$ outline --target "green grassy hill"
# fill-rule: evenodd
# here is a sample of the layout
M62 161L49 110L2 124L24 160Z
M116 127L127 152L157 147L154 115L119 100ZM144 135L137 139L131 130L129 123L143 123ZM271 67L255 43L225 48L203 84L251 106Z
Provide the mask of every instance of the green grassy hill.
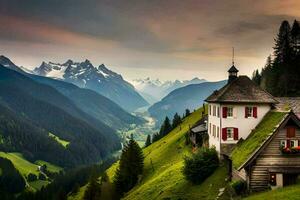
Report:
M8 159L12 162L14 166L22 175L28 184L29 188L30 189L34 190L38 190L43 186L47 185L50 182L46 180L38 180L31 182L27 182L26 178L30 173L34 174L38 176L40 172L39 173L38 167L45 164L47 165L47 169L51 172L58 172L63 169L62 168L58 166L52 164L45 161L39 160L34 163L32 163L25 159L21 153L13 152L8 153L2 152L0 152L0 157L3 157Z
M190 154L192 150L190 146L185 145L185 136L191 126L201 119L201 115L202 109L198 109L183 121L181 125L176 128L166 136L143 150L145 157L145 166L142 181L128 193L125 195L124 199L135 200L172 199L187 199L191 200L196 199L215 199L218 195L220 189L226 187L226 169L222 166L218 168L214 174L207 179L200 185L194 185L186 181L181 171L183 166L183 157ZM112 181L114 174L118 164L114 164L111 168L107 170L108 175ZM104 195L113 191L106 189L102 191ZM80 200L79 196L76 197L72 196L72 199ZM82 191L78 194L82 196Z

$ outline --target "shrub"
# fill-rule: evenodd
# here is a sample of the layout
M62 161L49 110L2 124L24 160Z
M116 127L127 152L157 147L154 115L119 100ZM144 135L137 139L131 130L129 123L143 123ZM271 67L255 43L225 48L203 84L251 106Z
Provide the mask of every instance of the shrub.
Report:
M35 174L29 173L27 177L27 180L30 182L36 181L37 180L37 176Z
M246 182L242 180L237 180L239 181L235 181L231 183L231 187L232 187L237 195L240 195L245 193L247 189L247 184Z
M195 184L199 184L201 183L214 172L219 165L219 161L217 153L215 149L216 148L201 148L194 154L190 157L185 157L184 160L184 166L182 171L185 177L188 181L190 181Z
M45 175L41 173L39 173L39 177L38 175L39 180L46 180L47 179Z

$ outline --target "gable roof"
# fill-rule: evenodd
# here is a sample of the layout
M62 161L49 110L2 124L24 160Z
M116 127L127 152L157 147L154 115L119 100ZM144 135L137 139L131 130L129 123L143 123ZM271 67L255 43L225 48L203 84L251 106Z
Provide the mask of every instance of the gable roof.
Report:
M278 130L280 128L290 119L296 120L300 127L300 121L298 117L292 112L284 112L270 111L250 134L247 139L236 146L231 155L234 167L239 170L243 168L253 161L266 146L269 142L274 137Z
M233 64L230 69L229 68L228 72L239 72L239 71Z
M229 83L217 91L214 92L204 101L209 102L214 102L235 103L278 103L276 99L270 94L262 89L253 82L249 77L245 76L240 76L235 79L235 80L230 83Z

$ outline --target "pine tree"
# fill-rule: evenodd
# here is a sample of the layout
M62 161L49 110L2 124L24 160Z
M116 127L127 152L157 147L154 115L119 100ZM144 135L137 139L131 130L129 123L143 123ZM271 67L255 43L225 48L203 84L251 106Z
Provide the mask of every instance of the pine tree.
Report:
M85 191L83 199L86 200L100 200L101 194L101 185L98 181L97 177L95 176L93 176L89 182L86 190Z
M191 114L189 109L186 109L185 112L185 117L187 117Z
M288 21L284 20L286 21L283 21L280 27L279 32L276 39L275 40L274 54L275 56L275 63L281 63L288 62L291 56L291 29Z
M152 136L148 135L145 143L145 147L149 146L151 143L151 137Z
M122 151L122 154L119 163L119 167L116 172L116 174L114 178L114 182L116 189L117 192L121 195L126 192L133 188L136 183L137 183L139 175L141 175L143 171L144 162L144 158L142 150L136 142L132 139L130 139L130 141L124 147Z
M178 114L177 112L174 116L172 123L172 127L173 129L177 127L181 122L181 118Z
M300 26L297 20L294 20L294 21L291 32L291 43L293 50L293 54L297 56L298 55L300 54Z
M258 85L260 85L261 80L261 76L258 70L255 70L252 75L252 80Z
M172 127L170 121L168 117L166 117L160 129L159 133L160 137L162 137L168 134L172 129Z

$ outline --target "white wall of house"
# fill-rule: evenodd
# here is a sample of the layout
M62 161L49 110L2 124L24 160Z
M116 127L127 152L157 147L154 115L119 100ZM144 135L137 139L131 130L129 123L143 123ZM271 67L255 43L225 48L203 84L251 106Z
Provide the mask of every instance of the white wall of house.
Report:
M221 124L222 128L233 127L238 128L238 131L239 139L241 138L246 139L251 132L259 123L263 118L270 110L271 108L270 104L223 104L222 107L226 106L227 107L232 106L233 108L233 117L221 118ZM248 106L253 106L257 107L257 118L251 117L246 118L245 115L245 107L247 107ZM225 141L221 140L221 143L235 143L238 141L236 140L227 140Z
M221 129L220 125L221 109L220 104L212 103L211 102L208 106L208 125L209 143L210 147L214 146L219 153L220 149Z
M218 153L220 150L221 143L226 144L232 144L237 143L240 138L246 139L251 132L258 124L266 114L270 111L271 107L270 104L228 104L208 103L208 125L209 143L210 147L215 146ZM230 139L228 138L225 142L222 138L222 128L238 128L238 140ZM245 107L250 107L257 107L257 118L251 117L245 117ZM233 107L233 116L231 117L227 116L226 118L223 118L223 107Z

